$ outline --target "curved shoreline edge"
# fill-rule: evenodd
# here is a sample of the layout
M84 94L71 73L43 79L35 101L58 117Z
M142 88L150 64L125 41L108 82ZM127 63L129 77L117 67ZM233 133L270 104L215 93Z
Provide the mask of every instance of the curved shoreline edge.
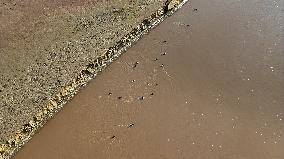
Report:
M140 24L118 41L115 45L111 47L103 54L92 62L87 64L85 67L77 77L73 79L49 100L43 110L39 112L27 123L23 125L21 129L17 130L9 139L4 142L6 143L0 143L0 159L8 159L12 157L24 144L26 144L39 129L44 126L44 124L63 108L64 104L68 102L83 87L91 80L95 78L100 72L109 65L115 60L123 53L133 45L146 34L161 23L164 19L172 15L187 2L190 0L167 0L164 5L155 12L150 16L142 21Z

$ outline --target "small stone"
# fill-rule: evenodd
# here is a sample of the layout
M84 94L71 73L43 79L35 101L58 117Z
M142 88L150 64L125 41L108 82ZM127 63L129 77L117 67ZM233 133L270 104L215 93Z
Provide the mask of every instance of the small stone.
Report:
M163 56L167 54L165 51L164 53L160 54Z
M199 10L196 8L194 8L193 11L195 11L195 12Z
M138 99L140 100L144 100L146 98L143 96Z
M57 107L57 102L56 102L52 100L50 100L50 104L55 107Z
M160 67L164 67L164 64L161 64Z
M155 58L154 61L157 61L158 59L159 58Z
M152 96L155 94L153 93L149 94Z
M111 93L110 91L108 94L109 96L113 94Z
M168 41L164 40L163 43L166 43Z
M174 9L174 8L178 6L181 2L180 0L171 0L169 4L168 5L168 10Z
M122 99L122 96L119 96L118 99Z
M138 60L136 63L135 61L133 68L136 68L139 63Z
M134 124L133 123L129 125L128 128L130 128L134 126Z
M113 139L117 137L114 135L110 138Z

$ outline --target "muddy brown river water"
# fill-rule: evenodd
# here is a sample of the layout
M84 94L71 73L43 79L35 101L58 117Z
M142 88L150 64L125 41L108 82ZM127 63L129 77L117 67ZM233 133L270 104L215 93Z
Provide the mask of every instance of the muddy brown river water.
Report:
M26 159L35 158L48 159L107 158L111 159L128 158L143 159L148 158L175 159L280 159L284 158L284 97L284 87L283 0L274 1L244 0L206 0L202 1L191 0L173 16L169 18L143 38L92 81L51 120L16 155L15 159Z

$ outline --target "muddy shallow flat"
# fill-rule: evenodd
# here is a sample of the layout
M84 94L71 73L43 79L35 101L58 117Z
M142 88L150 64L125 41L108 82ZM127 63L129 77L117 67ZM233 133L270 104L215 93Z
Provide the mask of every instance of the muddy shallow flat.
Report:
M283 16L283 1L241 1L227 0L201 1L193 0L176 14L168 19L124 54L86 87L55 116L14 158L20 159L31 158L51 158L55 159L72 158L164 158L257 159L282 159L284 155L283 146L284 118L284 93Z

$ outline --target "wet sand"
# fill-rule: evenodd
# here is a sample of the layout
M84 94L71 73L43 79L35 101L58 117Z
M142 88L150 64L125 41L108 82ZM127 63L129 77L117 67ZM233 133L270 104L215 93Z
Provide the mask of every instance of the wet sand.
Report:
M283 135L284 129L284 96L283 14L283 1L241 1L227 0L201 1L193 0L187 4L176 14L168 19L141 40L107 68L101 74L82 90L51 120L33 138L14 158L18 159L39 158L43 159L101 158L177 158L244 159L282 159L284 155L283 149L284 145Z

